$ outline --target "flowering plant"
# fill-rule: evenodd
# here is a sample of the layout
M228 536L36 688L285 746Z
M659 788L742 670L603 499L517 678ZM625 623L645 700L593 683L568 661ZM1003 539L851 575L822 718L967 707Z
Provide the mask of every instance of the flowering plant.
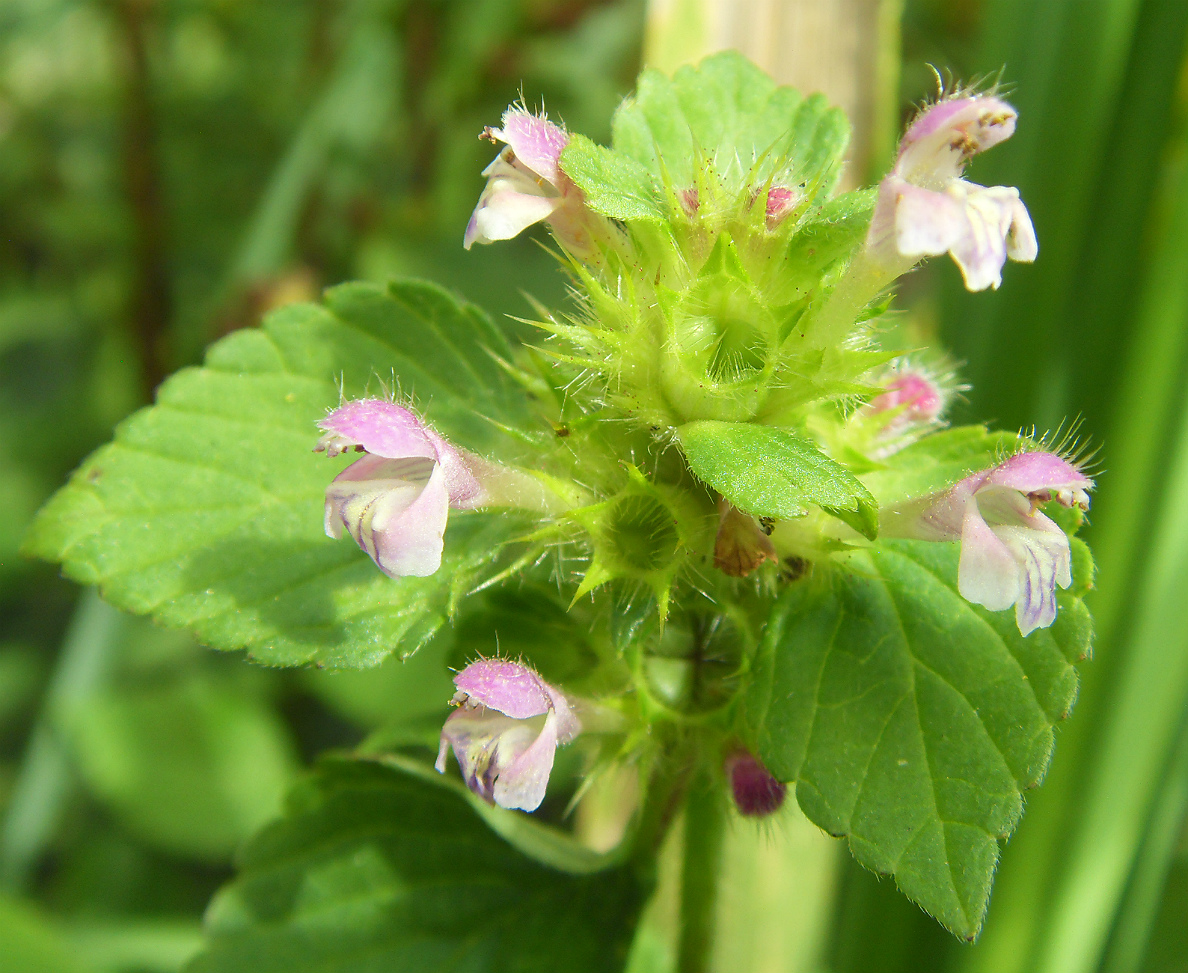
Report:
M1037 258L1036 234L1017 190L965 181L966 162L1014 132L1016 112L994 92L957 91L920 110L879 187L838 194L849 124L821 98L778 86L737 54L720 54L669 78L648 70L616 115L609 149L517 105L483 136L501 144L463 241L489 245L546 222L575 299L567 309L537 308L537 339L518 345L478 309L427 283L347 284L217 343L203 368L177 374L45 509L29 545L116 601L270 665L372 666L389 654L435 653L457 669L455 708L429 738L406 733L324 766L315 786L246 858L246 872L215 911L216 955L284 922L297 929L319 869L355 869L377 908L354 918L358 937L389 936L393 957L407 957L410 922L442 950L463 949L467 922L443 930L401 900L406 882L445 868L479 869L525 934L513 945L502 923L473 949L520 949L548 968L621 968L660 847L684 806L686 862L707 861L726 814L767 818L794 800L805 814L960 937L973 938L982 924L999 847L1021 817L1024 791L1041 781L1092 635L1081 596L1092 583L1092 557L1076 536L1094 483L1067 442L946 422L959 386L939 353L906 344L888 312L887 288L925 256L951 254L971 291L1000 286L1005 261ZM565 815L611 789L613 848L595 848ZM558 917L593 909L606 939L565 938ZM343 846L287 871L283 861L325 832L343 833ZM399 829L463 844L466 859L445 865ZM387 816L392 835L368 844L349 823ZM319 451L363 455L333 467L308 455L320 426ZM291 889L279 914L261 897L271 881ZM548 899L515 913L528 888L548 889Z

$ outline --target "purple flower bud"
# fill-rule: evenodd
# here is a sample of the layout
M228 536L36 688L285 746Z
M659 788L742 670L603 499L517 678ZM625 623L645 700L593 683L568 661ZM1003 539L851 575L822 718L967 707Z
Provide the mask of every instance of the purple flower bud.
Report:
M384 573L392 577L432 575L440 567L448 509L471 509L486 501L486 491L476 475L486 464L446 442L408 409L384 399L364 399L346 403L318 423L325 433L315 448L332 456L352 448L367 454L341 472L326 489L325 530L329 537L340 538L344 527Z
M547 219L558 240L573 254L584 260L595 252L588 224L588 214L579 188L560 170L559 159L569 140L568 132L545 117L536 115L513 105L504 113L501 128L486 128L481 136L493 142L503 142L507 145L482 173L488 180L468 224L464 237L464 247L510 239L537 222Z
M801 200L800 194L795 189L779 186L771 186L767 192L765 208L766 208L766 223L769 229L774 229L792 210Z
M928 375L918 371L899 371L883 385L887 390L873 398L867 406L870 415L899 409L893 422L900 426L912 423L932 423L938 419L944 409L944 395L942 389Z
M729 780L735 805L741 815L751 817L763 817L773 814L781 808L785 800L787 788L785 784L776 779L757 757L745 750L740 749L728 756L725 762L725 772Z
M1001 285L1001 269L1006 259L1033 262L1038 251L1033 225L1016 189L1009 187L983 187L961 179L966 162L974 155L1010 137L1015 128L1016 114L1009 104L991 95L949 98L926 108L909 128L901 143L896 163L881 184L868 238L868 248L888 266L903 260L913 262L921 257L950 253L962 271L967 289L974 291Z
M1056 615L1055 588L1071 585L1071 554L1068 539L1058 525L1039 511L1038 506L1053 499L1065 506L1087 510L1093 481L1067 460L1051 452L1020 452L994 467L966 477L950 489L882 511L881 532L888 536L962 543L957 587L964 598L996 612L1015 605L1017 625L1023 635L1052 624Z
M442 730L436 769L444 774L448 750L452 748L468 787L479 796L504 808L534 811L543 800L557 747L575 739L582 727L564 695L539 677L533 669L522 664L500 659L480 659L459 672L453 680L458 689L453 701L459 706L447 719Z

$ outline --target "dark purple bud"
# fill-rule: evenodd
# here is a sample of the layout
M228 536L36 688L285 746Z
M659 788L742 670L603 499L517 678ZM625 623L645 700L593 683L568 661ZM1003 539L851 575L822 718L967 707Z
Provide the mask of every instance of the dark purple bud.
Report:
M725 771L730 782L733 799L740 814L749 817L765 817L778 811L785 801L787 786L775 778L757 757L745 750L740 749L728 756L725 763Z

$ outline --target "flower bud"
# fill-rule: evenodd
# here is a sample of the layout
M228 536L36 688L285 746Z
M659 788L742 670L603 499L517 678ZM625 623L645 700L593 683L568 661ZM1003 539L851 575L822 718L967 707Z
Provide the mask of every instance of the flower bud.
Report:
M767 191L765 209L766 222L768 229L775 229L802 199L801 195L792 188L780 186L771 186Z
M725 762L725 772L730 784L732 796L740 814L749 817L763 817L771 815L781 808L786 797L787 788L785 784L776 779L757 757L745 750L739 749L728 756Z
M454 681L458 689L453 701L458 707L443 724L436 767L439 773L445 773L447 753L452 749L468 787L483 799L509 809L535 810L544 798L557 746L573 741L582 728L565 696L526 665L502 659L480 659L456 674Z
M885 382L885 391L873 398L867 406L868 413L874 414L897 410L892 423L900 427L911 423L932 423L939 418L944 406L943 393L938 385L922 372L902 372Z

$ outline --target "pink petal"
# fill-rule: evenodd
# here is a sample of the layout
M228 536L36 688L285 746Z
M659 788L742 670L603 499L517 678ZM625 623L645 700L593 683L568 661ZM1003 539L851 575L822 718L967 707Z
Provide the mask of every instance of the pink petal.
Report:
M516 107L509 107L502 117L502 128L492 130L491 135L508 144L516 156L526 167L556 186L558 182L558 168L560 156L570 138L564 129L548 120L547 116L538 116Z
M485 190L471 217L464 236L464 246L467 250L475 243L485 244L500 240L512 239L528 227L549 217L560 204L559 197L547 197L522 192L501 185L489 193Z
M1071 582L1071 557L1068 539L1056 524L1040 512L1028 518L1033 522L1027 526L1005 525L993 529L1014 556L1020 570L1020 585L1016 608L1016 620L1021 633L1025 636L1036 628L1051 626L1058 612L1055 594L1056 585L1066 589Z
M911 258L940 255L947 252L969 233L969 222L962 202L945 193L926 189L903 182L890 186L891 180L885 180L880 193L890 190L894 193L895 205L894 227L896 248L902 256Z
M376 557L370 525L375 506L382 502L405 509L415 501L432 475L434 464L430 459L416 457L394 460L368 454L341 471L326 489L324 532L331 537L340 539L344 526L371 557Z
M940 132L948 139L961 134L973 142L974 151L981 152L1011 137L1015 131L1016 111L1008 104L992 95L946 99L929 106L917 116L904 135L903 143L915 144Z
M967 289L974 292L990 287L996 289L1001 285L1001 270L1007 258L1006 238L1010 230L1015 204L1019 202L1017 190L1005 187L982 187L956 180L947 190L954 198L963 199L967 225L967 232L956 241L951 249L952 257L961 269Z
M1061 456L1051 452L1036 451L1019 453L1011 457L989 471L984 484L1011 488L1025 494L1031 494L1052 490L1086 490L1093 487L1094 482Z
M391 577L432 575L440 567L449 501L440 465L423 458L388 459L369 454L343 470L326 489L326 531L331 536L340 537L342 525L384 573Z
M993 95L945 99L925 109L913 123L903 137L893 173L918 185L939 188L947 181L960 175L966 161L972 156L988 149L1010 137L1015 130L1016 114L1012 107Z
M482 707L462 706L450 715L443 726L438 757L435 767L440 774L446 771L446 746L452 749L468 788L487 801L494 801L494 785L499 774L513 764L520 754L527 750L539 735L536 727L527 722L513 719Z
M795 190L787 187L773 186L767 191L766 204L766 224L770 230L779 224L801 199L800 194Z
M495 803L504 808L534 811L543 800L553 765L558 739L558 715L551 710L540 733L530 746L520 754L512 764L501 772L496 779L493 792Z
M961 539L968 505L972 503L973 494L982 479L979 473L960 481L946 491L896 505L880 512L880 532L889 536L931 541L953 541Z
M1071 557L1068 539L1058 525L1034 509L1030 499L1022 493L1009 487L987 483L975 494L980 513L995 535L1010 553L1018 569L1019 588L1015 602L1017 623L1023 636L1036 628L1050 626L1056 617L1055 586L1068 587L1071 582Z
M1007 238L1007 254L1010 259L1017 262L1033 262L1038 255L1038 244L1031 218L1022 200L1016 197L1012 204L1010 228Z
M971 502L966 507L962 533L958 578L959 593L970 602L981 605L992 611L1001 611L1015 603L1020 587L1020 571L1013 554L985 522L976 502Z
M423 422L411 410L385 399L369 398L348 402L332 412L317 424L327 433L317 448L328 448L333 455L355 445L361 445L366 452L388 458L420 457L437 458L437 452Z
M885 383L886 391L873 398L866 407L869 411L875 413L903 407L902 418L918 421L928 421L938 417L943 407L943 398L939 387L923 374L903 371Z
M401 510L396 503L377 507L372 523L377 554L374 560L383 572L393 577L426 577L435 573L441 564L449 506L449 499L442 467L437 465L421 493L412 504Z
M557 732L559 744L565 744L571 742L581 732L582 726L564 694L547 683L543 683L557 717Z
M533 669L522 664L502 659L480 659L467 666L454 677L455 685L475 701L517 719L524 719L545 714L554 706L553 695L561 696L543 681Z

